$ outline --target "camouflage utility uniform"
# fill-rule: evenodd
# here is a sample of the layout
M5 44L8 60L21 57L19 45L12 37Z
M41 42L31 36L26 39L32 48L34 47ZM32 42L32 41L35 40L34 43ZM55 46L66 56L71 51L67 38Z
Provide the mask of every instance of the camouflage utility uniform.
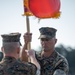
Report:
M7 57L3 58L3 59L0 63L0 75L35 75L36 73L36 68L37 70L36 66L30 63L23 63L17 60L13 57Z
M41 55L40 54L36 54L36 56L41 66L41 75L68 75L69 68L68 68L68 63L67 63L67 60L61 55L58 52L54 51L51 56L47 58L47 57L41 57ZM58 73L56 73L57 71ZM56 73L56 74L55 73Z

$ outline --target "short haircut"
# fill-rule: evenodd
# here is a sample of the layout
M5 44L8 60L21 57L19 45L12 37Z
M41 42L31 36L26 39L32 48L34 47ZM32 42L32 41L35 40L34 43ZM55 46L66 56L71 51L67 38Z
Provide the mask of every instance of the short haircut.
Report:
M3 42L3 46L5 54L6 53L10 53L15 52L16 48L19 47L20 47L20 46L19 42Z

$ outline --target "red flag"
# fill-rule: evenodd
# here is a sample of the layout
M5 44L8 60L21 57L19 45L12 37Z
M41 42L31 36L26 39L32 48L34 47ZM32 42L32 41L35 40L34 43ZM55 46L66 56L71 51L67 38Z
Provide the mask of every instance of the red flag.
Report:
M24 15L29 16L34 15L30 12L29 7L28 3L29 5L28 0L23 0L24 8Z
M60 15L60 10L59 12L60 8L60 0L29 0L29 7L30 11L34 14L33 15L39 18L58 18Z

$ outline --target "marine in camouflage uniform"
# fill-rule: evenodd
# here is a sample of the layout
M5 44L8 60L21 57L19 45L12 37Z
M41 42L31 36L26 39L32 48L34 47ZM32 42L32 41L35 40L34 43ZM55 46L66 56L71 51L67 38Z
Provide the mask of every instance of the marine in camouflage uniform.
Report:
M41 69L41 75L68 75L69 70L69 66L67 61L65 57L59 54L55 49L55 44L57 43L56 34L57 29L50 27L43 27L39 29L40 33L40 37L39 37L41 44L42 48L41 53L37 54L39 53L36 53L36 57L39 63L40 63ZM24 39L27 43L27 41L30 42L32 42L27 39L31 37L28 37L32 35L28 35L31 33L28 34L27 32L27 35L25 35ZM23 53L22 57L24 54L24 50L22 50L22 55Z
M57 30L55 28L43 27L39 29L40 33L40 37L39 38L41 42L42 46L42 50L43 49L41 53L40 54L36 54L36 57L39 62L41 66L41 75L68 75L69 69L68 63L65 57L61 55L55 50L54 49L55 44L56 40L55 42L56 38L56 32ZM48 55L47 57L47 53L46 56L44 56L45 52L46 54L47 52L49 56ZM52 50L53 50L50 55L49 54L51 49ZM49 52L46 51L49 50ZM44 52L44 55L43 53Z
M15 54L14 52L13 54L14 50L13 52L13 46L15 50L16 50L18 46L19 48L21 43L20 42L20 35L22 34L16 33L13 34L13 33L10 34L5 34L1 35L3 39L3 48L2 46L3 49L4 57L0 63L0 75L36 75L37 73L36 74L37 68L34 64L30 63L25 63L27 62L24 63L18 60L18 53L20 52L16 53L16 56L16 58L14 54ZM9 51L9 46L11 48ZM20 51L20 48L19 49ZM18 51L15 51L16 52ZM14 55L11 55L12 54Z

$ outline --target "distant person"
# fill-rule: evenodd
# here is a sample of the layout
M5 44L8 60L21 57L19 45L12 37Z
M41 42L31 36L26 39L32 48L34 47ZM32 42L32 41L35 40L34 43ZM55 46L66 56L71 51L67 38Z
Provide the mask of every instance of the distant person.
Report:
M57 42L56 35L57 29L50 27L42 27L39 29L40 33L40 37L39 37L41 44L42 48L42 52L38 54L36 54L36 57L41 66L41 75L68 75L69 70L69 66L67 61L65 57L58 53L55 49L55 45ZM32 41L30 40L32 35L29 34L31 33L25 33L24 37L25 43L25 44L22 51L22 55L20 56L24 57L25 56L24 53L26 51L24 51L28 43ZM35 42L34 46L35 46L37 42Z
M23 62L18 60L20 52L20 47L21 43L20 42L20 38L21 34L19 33L11 33L9 34L3 34L1 35L3 40L2 41L2 48L1 49L4 55L4 57L0 63L0 75L40 75L40 66L35 57L35 54L33 50L25 51L27 53L31 60L31 62L27 63L29 62Z

